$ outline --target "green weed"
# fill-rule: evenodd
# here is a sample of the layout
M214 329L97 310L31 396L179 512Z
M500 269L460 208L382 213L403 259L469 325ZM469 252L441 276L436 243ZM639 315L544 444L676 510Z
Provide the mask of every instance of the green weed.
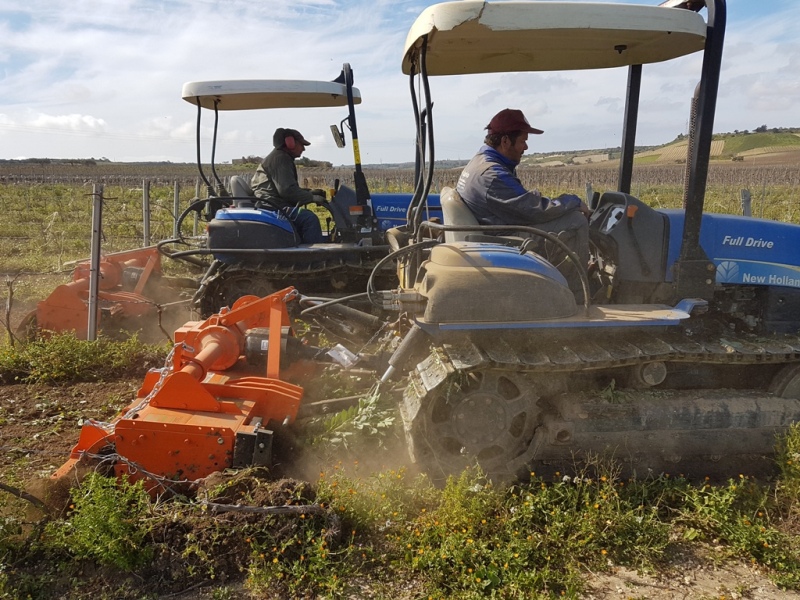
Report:
M125 571L130 571L149 562L153 550L144 543L151 527L150 514L150 499L141 482L131 483L126 479L119 480L92 473L71 494L72 501L70 517L66 520L50 524L48 528L52 546L64 550L78 558L95 560L100 564L112 566Z
M115 341L102 337L93 342L77 339L72 332L55 334L20 345L10 346L0 346L0 383L67 383L83 381L99 381L127 376L142 375L148 368L162 365L168 350L164 346L142 344L135 336L123 341Z
M770 492L747 477L741 476L738 480L731 480L725 485L712 486L707 484L698 487L686 485L683 491L684 496L676 521L684 527L684 538L688 540L701 539L724 545L728 555L745 557L772 570L774 582L783 587L797 589L800 585L800 548L796 540L778 529L778 507Z
M583 568L603 570L612 562L642 568L652 567L668 543L668 526L657 519L657 508L638 504L621 492L615 481L604 476L596 481L585 477L566 478L548 484L534 477L530 483L506 490L494 488L477 473L466 472L456 479L451 478L442 492L438 506L421 514L398 536L412 569L425 576L435 597L470 597L490 594L499 598L565 596L574 597L583 589Z
M367 446L383 447L387 437L394 429L396 422L396 409L394 405L389 406L381 402L381 396L376 387L359 399L357 404L329 416L322 417L309 422L309 431L312 437L312 444L325 447L333 453L341 449L354 450Z

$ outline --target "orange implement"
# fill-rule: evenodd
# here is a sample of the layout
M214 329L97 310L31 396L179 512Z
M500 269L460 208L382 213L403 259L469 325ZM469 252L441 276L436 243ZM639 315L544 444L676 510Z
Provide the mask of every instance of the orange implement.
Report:
M226 468L270 464L274 430L294 422L303 394L303 388L280 380L281 336L291 333L286 303L298 295L292 287L262 298L250 296L239 299L230 310L226 309L204 321L187 323L175 333L175 348L165 369L149 371L136 398L111 424L85 423L69 459L52 477L59 478L69 475L80 461L103 459L113 462L116 475L128 474L132 479L146 478L151 491L159 493ZM270 340L279 340L268 345L264 375L255 373L242 356L248 329L268 328Z
M103 257L98 266L98 308L101 315L139 317L154 313L156 309L156 302L144 293L146 285L161 274L160 254L156 246L109 254ZM44 300L38 303L35 315L37 329L45 331L74 331L78 339L87 339L88 331L90 268L89 260L76 264L70 283L59 286Z

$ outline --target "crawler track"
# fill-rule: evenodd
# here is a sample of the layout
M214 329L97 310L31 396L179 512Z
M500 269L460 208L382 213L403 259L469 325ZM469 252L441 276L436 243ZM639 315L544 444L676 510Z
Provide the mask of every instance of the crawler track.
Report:
M763 474L774 470L772 455L777 435L800 417L800 336L761 337L729 332L722 336L666 328L655 333L615 330L576 335L513 331L487 331L448 335L411 373L401 409L412 456L438 481L477 461L491 477L502 480L518 478L531 470L541 473L572 470L592 454L614 456L628 476L664 471L699 476L726 476L741 473ZM619 392L610 382L632 382L647 388L641 377L644 368L656 364L667 376L661 386L633 392Z
M218 312L221 308L232 305L235 300L244 295L265 296L291 284L306 295L342 295L362 292L366 290L368 280L374 264L359 262L355 264L338 260L324 260L317 262L298 265L266 264L254 266L233 265L224 267L212 277L204 282L205 287L199 295L199 304L201 315L205 318ZM396 278L390 264L376 279L376 285L385 285Z

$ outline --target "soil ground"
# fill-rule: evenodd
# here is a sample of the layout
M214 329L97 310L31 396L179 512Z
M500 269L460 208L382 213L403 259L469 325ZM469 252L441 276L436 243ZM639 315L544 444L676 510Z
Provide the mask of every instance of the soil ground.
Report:
M30 483L46 478L67 459L70 449L77 441L82 417L109 420L130 401L141 382L137 380L75 384L66 387L37 385L0 385L0 415L5 422L0 430L0 482L26 480L28 489L35 493L43 488ZM587 573L588 590L583 597L588 600L633 599L665 600L680 599L723 599L748 598L762 600L800 599L800 594L779 590L757 567L735 560L723 559L719 548L694 546L674 551L658 574L644 575L613 565L606 573ZM197 587L189 576L175 576L165 590L163 598L251 598L243 586L235 557L244 550L231 547L231 559L220 563L219 583L214 586ZM258 501L262 506L280 505L292 494L313 494L313 485L298 478L288 477L261 486ZM365 584L353 598L416 598L421 591L414 582L397 582L379 589ZM202 539L209 520L195 519L191 526L196 539ZM318 472L319 464L305 470L298 464L297 469L287 468L287 475ZM226 514L215 518L231 520L253 518L253 516ZM399 463L405 460L401 452L395 454ZM215 595L224 587L225 596ZM171 533L165 532L165 543Z
M74 384L67 386L19 385L0 385L0 482L40 494L46 489L42 483L68 458L70 450L77 441L82 419L110 420L133 398L141 379ZM640 600L720 600L724 599L783 600L800 599L800 593L779 590L759 568L741 561L724 558L722 549L714 546L677 547L656 574L641 574L612 564L605 573L586 573L587 590L583 597L587 600L635 599ZM220 598L243 600L253 598L243 586L235 557L244 549L231 547L229 560L220 560L218 583L213 586L196 583L189 573L173 573L170 584L162 586L160 598L201 599ZM280 505L289 494L312 493L313 477L320 467L309 460L288 467L283 479L275 480L264 486L258 499L263 505ZM360 591L351 595L352 599L373 598L407 600L421 597L421 587L415 581L396 581L396 577L386 576L380 585L373 581L357 586ZM121 579L117 574L100 572L86 568L85 598L113 597L103 582ZM800 151L792 153L746 157L745 164L771 165L796 164L800 159ZM203 540L210 531L209 519L194 519L191 526L195 539ZM247 517L230 513L213 518L233 522ZM403 449L394 454L398 464L406 460ZM147 583L139 579L130 578L132 588ZM34 306L15 305L22 315ZM163 541L167 543L174 532L165 532ZM169 556L164 556L163 561L169 569ZM384 468L385 464L376 464L375 469Z

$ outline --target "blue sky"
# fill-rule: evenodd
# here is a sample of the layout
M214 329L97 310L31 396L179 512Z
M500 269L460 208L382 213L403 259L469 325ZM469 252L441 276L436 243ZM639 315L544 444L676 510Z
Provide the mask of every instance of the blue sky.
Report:
M399 68L406 31L428 2L411 0L171 0L0 0L0 158L40 157L63 158L105 157L117 161L167 160L186 163L195 161L195 108L179 98L185 81L228 79L291 79L332 80L348 61L364 100L357 111L363 163L385 163L413 161L413 120L407 80ZM468 159L480 145L484 126L495 112L506 107L521 108L533 124L546 131L532 142L530 152L601 148L619 145L626 70L594 72L504 74L432 78L438 158ZM728 0L728 22L715 132L751 129L761 126L800 126L800 3L795 0ZM312 143L305 156L340 164L352 163L352 153L335 148L328 127L346 116L341 109L279 110L221 114L217 161L267 152L276 126L298 128ZM699 57L688 57L674 63L645 67L637 144L652 145L668 142L686 131L689 101L699 73ZM212 118L204 120L204 140L209 140ZM204 161L208 160L208 143L203 145Z

